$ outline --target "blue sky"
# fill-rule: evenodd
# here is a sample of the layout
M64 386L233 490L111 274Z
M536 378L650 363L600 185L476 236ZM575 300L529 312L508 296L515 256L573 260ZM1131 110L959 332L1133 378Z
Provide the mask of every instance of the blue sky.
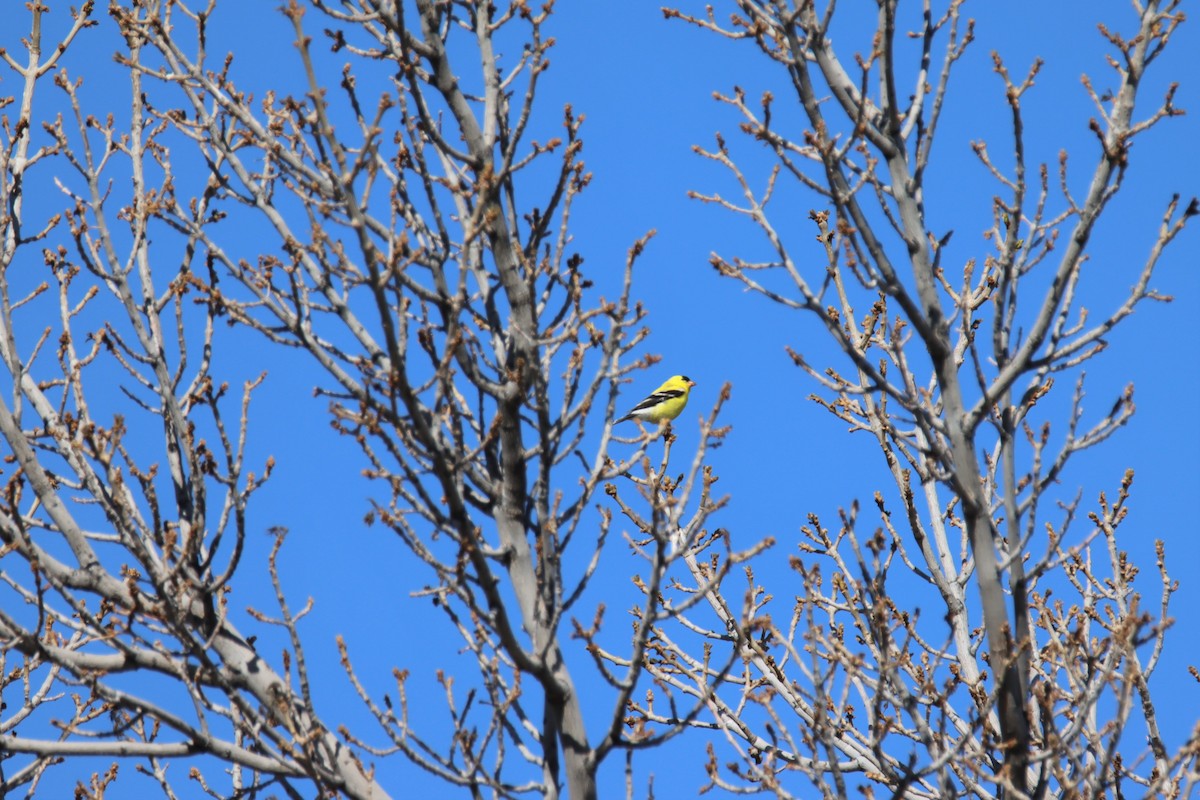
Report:
M806 398L817 387L787 358L785 345L803 352L813 364L840 364L814 322L747 294L707 265L711 253L751 255L764 247L754 230L725 212L687 198L687 191L732 191L728 176L690 150L723 131L760 181L769 169L755 144L737 141L735 112L711 97L741 85L752 96L771 88L785 108L780 76L746 43L732 43L664 18L655 4L563 3L548 31L559 40L542 85L542 140L556 134L563 103L586 115L584 156L595 178L574 211L574 244L599 287L618 278L629 245L652 228L659 231L638 266L634 293L650 309L647 348L664 362L628 389L628 406L674 372L697 380L691 405L676 425L683 454L695 447L695 416L708 410L723 382L734 387L722 418L734 431L711 457L732 504L718 519L742 546L770 534L780 541L764 563L784 564L810 511L832 524L838 510L891 486L879 455L865 437L846 436L845 426ZM427 581L393 536L362 524L369 494L356 447L329 430L324 401L311 398L316 375L295 353L271 353L268 382L256 396L251 442L255 457L275 456L277 474L253 506L251 528L265 533L243 569L233 604L272 610L265 570L268 526L291 528L282 566L294 609L311 595L317 604L304 629L321 709L332 721L368 727L338 667L333 636L344 634L374 690L390 691L390 666L408 668L433 730L444 724L434 669L453 662L470 671L455 638L423 600L408 596ZM1177 746L1195 723L1196 685L1185 670L1198 659L1200 588L1194 575L1200 552L1190 501L1200 495L1195 458L1200 449L1197 325L1200 320L1200 237L1191 229L1170 248L1151 284L1175 302L1144 306L1110 338L1111 347L1088 366L1088 410L1102 415L1128 382L1135 383L1138 414L1116 437L1075 459L1062 477L1061 498L1082 490L1086 509L1101 489L1113 495L1125 468L1136 470L1131 514L1120 540L1146 574L1147 603L1155 605L1153 540L1162 539L1180 588L1171 605L1176 622L1153 683L1169 742ZM1071 151L1074 181L1085 181L1096 158L1096 141L1085 125L1093 110L1078 78L1087 71L1099 86L1111 86L1095 21L1128 31L1131 14L1125 1L969 3L977 38L955 73L926 200L931 220L956 232L946 257L951 265L985 253L993 184L971 152L970 141L985 139L1000 160L1007 151L1007 110L988 53L996 49L1019 76L1036 55L1047 61L1025 106L1031 161L1054 163L1061 148ZM1193 22L1184 25L1147 80L1141 107L1148 112L1172 79L1182 81L1175 104L1196 113L1163 123L1137 141L1124 191L1095 235L1085 283L1086 303L1101 314L1134 279L1171 193L1200 193L1200 36ZM265 82L287 81L290 33L274 2L221 8L213 22L214 42L239 48L239 68ZM653 771L659 796L690 792L704 783L701 740L684 737L660 756L643 756L634 769L641 786ZM611 623L622 627L631 555L620 539L610 539L604 558L606 583L592 588L590 598L608 603ZM807 214L821 199L793 192L776 211L776 220L795 220L787 234L797 246L813 237ZM395 758L384 769L419 797L435 790L427 776ZM230 374L257 373L265 355L235 333L226 335L251 358L223 357ZM97 34L72 54L71 69L106 60L114 47ZM605 771L606 797L622 792L619 757ZM869 15L872 4L842 2L841 13ZM127 774L116 796L134 797L138 779ZM592 687L584 660L574 676L586 693ZM100 102L111 87L89 86Z

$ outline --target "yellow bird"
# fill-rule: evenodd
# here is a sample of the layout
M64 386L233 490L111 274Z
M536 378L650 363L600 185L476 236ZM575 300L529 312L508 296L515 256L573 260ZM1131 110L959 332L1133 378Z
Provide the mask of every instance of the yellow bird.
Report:
M682 412L688 401L690 389L696 384L687 377L675 374L639 403L627 414L616 421L617 423L632 419L637 419L653 423L660 423L675 419Z

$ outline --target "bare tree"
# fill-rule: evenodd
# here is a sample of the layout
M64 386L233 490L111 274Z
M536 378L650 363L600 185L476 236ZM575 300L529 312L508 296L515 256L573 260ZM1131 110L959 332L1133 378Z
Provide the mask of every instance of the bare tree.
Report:
M647 747L682 730L627 732L625 710L643 669L651 626L642 624L623 648L628 667L603 673L610 689L606 714L586 727L578 684L562 647L571 614L596 571L612 514L595 510L599 491L612 476L643 473L647 487L662 484L645 457L650 431L620 464L608 456L617 390L630 372L654 362L628 355L643 342L642 310L630 301L631 270L646 241L634 242L613 300L591 291L567 229L573 202L591 179L580 159L580 120L568 106L558 135L534 141L528 129L551 41L542 33L550 6L366 1L284 7L296 36L301 92L242 86L234 60L206 52L217 3L113 2L105 28L125 42L117 57L129 80L128 116L91 114L77 76L55 68L95 21L89 1L59 41L42 42L47 6L32 4L24 64L6 56L24 91L5 124L3 356L14 390L0 408L0 428L11 451L3 520L7 584L29 613L0 613L9 690L22 693L3 724L6 732L33 716L53 721L49 737L4 736L5 752L29 754L1 777L5 792L36 784L59 759L85 754L136 759L174 797L170 760L204 753L191 777L215 795L387 797L372 763L396 754L473 795L595 798L597 769L614 750ZM261 653L231 622L229 604L247 535L247 505L273 467L244 461L253 380L232 400L221 372L232 359L213 332L225 321L255 332L272 346L301 350L320 370L333 424L360 447L377 497L370 521L393 531L427 571L426 588L477 662L464 699L445 680L451 738L433 742L409 718L405 672L397 667L394 693L369 693L348 644L339 642L345 673L378 724L370 731L335 730L320 714L299 619L283 592L276 557L287 533L280 528L270 562L279 611L253 611L261 625L283 627L291 646L278 659ZM698 532L714 507L696 457L683 491L645 511L651 530L680 517L695 484L690 524ZM126 672L154 674L174 693L170 702L121 681ZM53 278L34 286L24 277L37 257ZM44 212L53 182L69 204L61 213ZM115 769L78 790L101 797ZM640 611L647 621L663 616L653 591ZM500 38L520 43L509 60L495 51ZM64 115L38 114L34 101L63 105ZM325 31L318 49L308 30Z
M1171 585L1164 568L1157 622L1143 605L1116 539L1130 480L1078 530L1079 499L1048 515L1042 502L1070 456L1104 439L1133 412L1128 394L1104 418L1085 423L1076 403L1060 444L1034 427L1053 378L1095 355L1114 326L1145 298L1152 269L1195 207L1172 204L1128 301L1098 323L1079 316L1075 295L1090 233L1124 174L1130 139L1174 112L1170 101L1135 122L1137 82L1181 19L1175 3L1149 3L1131 40L1109 33L1122 83L1096 125L1103 147L1087 197L1054 196L1049 178L1004 173L978 151L1006 194L996 201L992 252L951 283L940 263L945 242L924 221L922 181L952 65L971 37L953 2L940 20L926 7L913 102L901 108L895 3L881 3L876 42L852 79L825 36L834 8L739 2L734 27L676 14L716 33L749 40L788 71L810 130L792 136L738 91L725 98L780 161L771 181L792 178L824 199L814 216L826 268L815 278L800 268L727 146L706 153L740 181L745 201L707 196L758 223L779 256L767 265L717 257L716 268L786 306L815 314L851 360L836 372L811 369L827 409L878 439L899 494L878 493L879 531L863 537L853 506L833 534L812 517L794 567L804 589L783 623L748 564L771 540L739 553L711 517L723 506L706 454L727 432L717 421L727 390L701 420L696 452L680 457L670 430L647 430L612 451L617 390L647 365L643 309L632 298L632 270L650 236L633 243L619 276L586 274L569 232L574 201L591 180L581 157L581 118L569 106L542 132L538 91L549 64L551 4L292 0L282 10L296 38L294 70L284 77L244 74L235 56L208 52L232 4L113 0L104 19L88 1L51 37L46 3L30 3L22 56L2 54L21 95L0 99L0 352L12 387L0 399L3 469L1 793L35 792L46 774L90 755L115 766L78 781L77 796L103 797L128 760L174 798L186 789L176 762L188 758L189 780L210 796L391 796L379 765L398 760L472 796L596 798L600 765L624 753L631 797L633 754L677 737L715 731L737 759L723 772L713 746L711 785L792 795L791 770L836 797L858 786L899 796L1115 794L1124 781L1151 793L1188 793L1196 776L1195 750L1168 754L1159 737L1146 681L1158 660ZM246 457L257 373L242 381L226 324L270 350L292 349L315 367L332 424L360 448L374 502L368 522L398 537L424 575L410 588L433 601L474 661L473 673L441 674L451 734L437 739L410 712L409 668L423 666L397 647L389 693L347 641L337 642L345 676L376 724L355 731L332 722L308 663L313 648L279 570L287 531L277 527L269 568L277 609L252 609L254 633L236 628L251 532L251 502L273 470ZM607 591L596 600L601 553L620 518L639 563L631 629L606 621ZM110 35L129 94L121 113L96 110L71 59L84 38ZM945 601L950 638L888 596L896 560ZM1138 714L1152 737L1149 760L1121 755L1121 727ZM1005 79L1020 154L1023 90ZM793 288L779 294L755 278L761 269L783 270ZM279 656L255 645L262 631L282 631L289 645ZM1054 274L1046 297L1030 297L1026 276ZM1050 582L1080 595L1068 609L1049 601ZM1104 577L1092 549L1113 565Z
M1079 496L1054 504L1054 487L1070 458L1106 439L1133 414L1132 385L1102 417L1083 414L1083 365L1104 349L1107 337L1143 301L1160 299L1149 283L1164 251L1198 211L1196 200L1170 199L1125 301L1096 318L1078 300L1090 238L1126 174L1132 140L1175 113L1174 86L1151 112L1135 112L1142 78L1184 18L1177 2L1136 3L1130 34L1102 28L1117 88L1103 98L1084 80L1097 111L1097 152L1084 195L1071 193L1066 154L1053 169L1026 163L1023 101L1041 64L1014 80L1000 55L992 55L1011 114L1012 170L995 165L983 141L973 148L994 182L993 215L984 226L993 249L948 265L949 233L936 230L924 211L925 184L952 71L974 36L958 1L937 12L929 2L902 17L898 2L881 2L870 38L835 49L829 30L844 10L833 3L744 1L700 17L669 9L668 16L753 47L785 73L791 96L750 99L740 87L719 98L738 112L742 133L769 148L777 161L764 185L745 171L725 138L699 154L724 168L740 190L735 196L698 192L693 196L753 221L774 254L762 262L714 254L715 269L779 305L815 316L846 359L844 365L811 365L796 351L791 356L819 387L813 400L877 442L895 489L874 491L875 521L867 534L855 502L831 529L811 515L792 568L804 587L792 608L772 611L771 596L791 590L749 582L745 609L711 593L704 613L672 620L655 638L669 643L649 669L670 696L709 694L710 715L692 724L722 733L734 754L723 771L714 749L709 766L711 786L803 797L789 773L803 774L828 798L883 790L895 797L1070 797L1188 795L1197 783L1196 740L1175 754L1164 746L1147 681L1160 659L1172 591L1159 541L1157 599L1146 600L1118 539L1133 473L1091 507ZM809 215L818 244L797 243L796 210L772 201L784 182L794 182L821 201ZM696 641L727 641L740 653L743 669L729 680L702 658ZM1076 382L1061 435L1051 437L1053 413L1038 405L1066 375ZM804 110L801 129L782 128L772 113L789 100ZM914 612L921 585L934 589L945 617ZM911 68L896 51L907 24L922 50ZM669 715L642 706L642 724L671 723ZM1126 727L1136 722L1149 745L1131 742ZM698 583L707 580L706 565L687 560Z

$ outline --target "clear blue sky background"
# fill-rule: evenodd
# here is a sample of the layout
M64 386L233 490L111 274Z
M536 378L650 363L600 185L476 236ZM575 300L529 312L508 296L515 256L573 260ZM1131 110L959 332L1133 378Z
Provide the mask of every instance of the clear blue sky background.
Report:
M819 365L840 364L812 322L745 293L707 266L710 253L753 255L763 248L753 229L724 212L687 199L687 190L733 192L728 176L690 151L693 144L709 147L717 130L726 133L749 165L763 151L736 139L737 116L710 96L740 84L752 97L770 87L785 104L780 74L747 44L730 43L664 18L654 3L564 2L548 31L559 40L542 85L542 125L531 138L557 136L560 107L567 102L586 115L584 154L595 181L575 208L573 233L587 273L601 284L618 275L631 242L653 228L659 231L639 265L634 293L650 308L648 351L663 355L664 363L628 390L630 404L674 371L689 374L699 385L678 427L683 453L695 446L695 416L708 409L725 381L734 393L723 417L734 431L712 460L733 503L718 519L742 546L770 534L780 541L762 568L785 564L809 511L833 524L838 509L890 486L881 459L866 437L847 437L844 425L804 398L816 388L783 352L788 344ZM254 457L276 456L276 476L252 507L252 529L291 528L283 566L294 609L309 595L317 602L303 629L322 711L330 723L370 729L338 666L333 636L344 634L371 688L390 692L389 667L411 669L410 686L432 730L446 729L433 670L448 665L473 673L455 638L425 601L408 597L428 580L393 537L360 523L368 505L357 448L329 431L324 401L311 398L316 376L296 354L270 354L270 380L256 397L251 441ZM1075 459L1061 480L1063 499L1082 489L1086 508L1101 490L1113 494L1126 467L1136 470L1131 519L1122 528L1122 544L1145 570L1146 603L1156 604L1153 540L1164 539L1172 572L1182 583L1171 610L1177 621L1153 684L1165 733L1178 746L1195 722L1200 697L1186 665L1200 661L1200 585L1195 576L1200 557L1193 504L1200 495L1197 354L1200 234L1192 229L1167 252L1151 285L1177 299L1170 305L1145 305L1111 337L1111 348L1088 366L1088 411L1099 418L1129 381L1135 382L1138 415L1109 442ZM1100 88L1112 86L1096 21L1129 32L1132 16L1127 2L980 2L967 4L978 38L956 70L926 203L937 229L956 231L946 257L947 269L989 252L990 199L998 190L970 151L970 140L985 139L998 159L1009 151L1008 114L988 53L999 50L1016 76L1038 55L1047 61L1025 107L1031 161L1054 163L1059 149L1071 150L1075 190L1089 175L1098 151L1085 123L1095 113L1078 80L1086 70ZM1172 79L1183 82L1175 103L1194 114L1164 123L1137 141L1125 190L1107 214L1092 245L1085 296L1095 315L1106 312L1140 269L1171 193L1200 193L1200 27L1188 22L1148 78L1140 106L1147 114ZM271 1L222 6L213 21L213 50L234 46L246 81L263 85L295 79L289 27ZM660 755L641 756L635 767L640 787L655 772L658 797L689 796L704 782L702 739L685 737ZM608 603L610 624L623 628L632 558L621 539L610 539L604 558L604 582L592 588L591 601ZM273 609L265 571L266 533L244 567L231 605ZM396 796L448 796L427 776L396 757L380 765ZM823 206L819 198L795 195L775 212L798 253L813 239L807 210ZM108 23L67 61L72 72L104 66L114 48ZM250 375L263 366L264 354L237 337L244 358L218 353L218 370ZM97 102L126 107L120 88L93 81L85 88ZM582 658L574 676L606 715L608 692L593 684ZM605 797L623 793L619 757L604 772ZM113 796L137 798L140 780L128 770ZM874 3L842 2L841 13L870 15ZM770 590L788 598L787 571L780 567ZM52 772L54 785L71 786L70 766ZM258 632L267 658L279 653L269 633ZM867 45L851 41L852 25L840 43L844 55ZM761 159L750 171L762 182L769 169ZM12 52L18 30L0 36Z

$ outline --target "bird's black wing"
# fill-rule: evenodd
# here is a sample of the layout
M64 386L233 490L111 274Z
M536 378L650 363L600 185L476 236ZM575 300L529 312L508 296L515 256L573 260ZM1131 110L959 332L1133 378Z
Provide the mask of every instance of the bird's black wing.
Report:
M632 413L650 408L667 401L682 396L684 391L676 389L668 389L654 392L640 402L629 412Z

